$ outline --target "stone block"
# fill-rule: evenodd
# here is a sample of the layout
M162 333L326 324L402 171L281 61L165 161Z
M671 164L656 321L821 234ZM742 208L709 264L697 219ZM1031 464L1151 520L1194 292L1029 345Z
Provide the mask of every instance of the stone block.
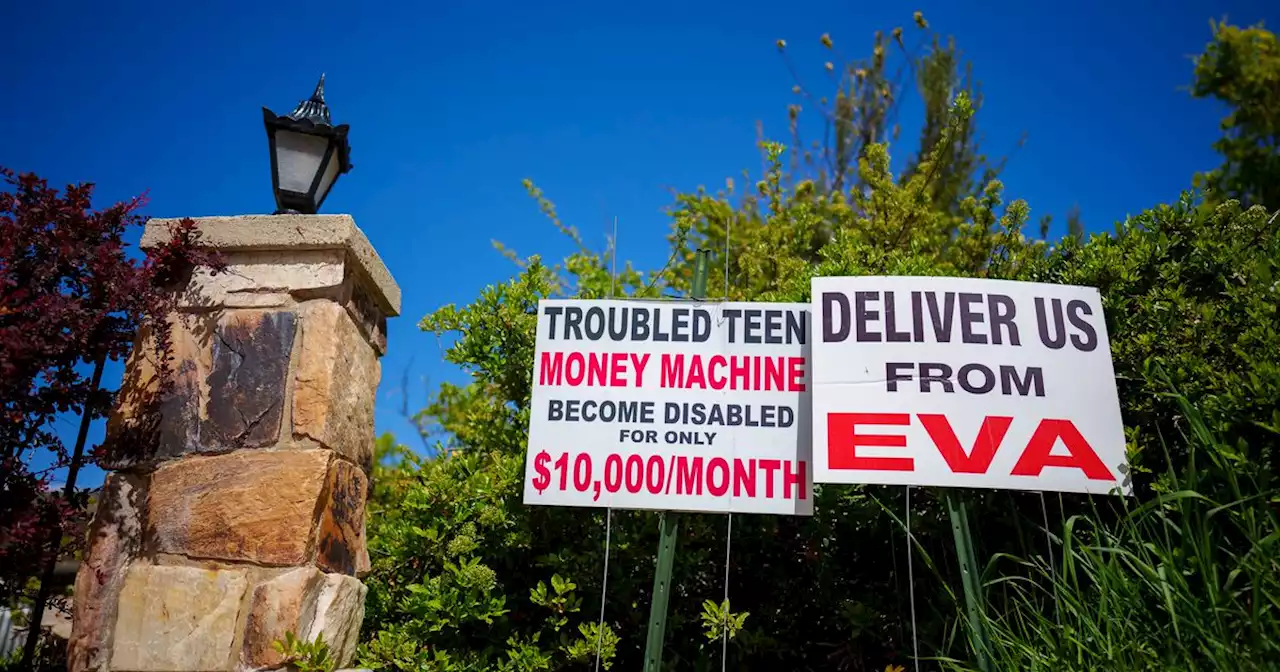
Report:
M273 642L284 640L289 631L300 637L305 637L315 621L317 605L325 579L324 575L312 566L289 571L254 588L249 608L241 654L242 664L253 669L281 667L285 662L283 656L273 648Z
M151 482L147 531L150 546L155 552L179 554L194 558L247 562L269 566L303 565L310 560L318 505L324 496L332 454L325 450L299 451L242 451L214 457L192 457L163 465L154 472Z
M201 450L198 432L203 406L208 396L207 379L212 366L212 345L216 316L173 313L166 322L172 349L166 373L160 364L152 328L143 328L127 363L117 402L108 419L105 466L112 468L125 468L156 460L175 457Z
M348 313L379 356L385 355L387 350L386 317L363 284L352 278L350 292L344 303Z
M108 474L102 488L93 521L89 529L85 554L75 579L72 630L68 643L68 669L72 672L85 672L98 669L110 659L112 634L117 615L117 601L124 583L127 568L141 548L144 513L142 507L145 500L145 482L142 477L119 473Z
M181 308L282 306L291 303L291 292L314 292L318 290L331 290L336 297L340 292L345 270L345 252L340 249L298 249L228 252L223 254L226 270L215 275L203 267L196 270L179 304Z
M278 441L284 408L287 376L293 344L296 321L292 311L246 311L228 312L216 327L212 350L212 365L208 378L209 395L199 428L202 448L214 450L269 446Z
M317 636L321 636L328 645L339 668L351 663L355 655L364 613L364 602L367 592L366 586L356 578L340 574L326 574L316 606L316 617L308 633L308 638L313 641Z
M365 539L364 511L367 491L367 480L362 470L343 460L335 460L329 472L327 488L328 500L322 513L318 530L317 565L326 571L354 575L361 571L367 571L368 560Z
M319 300L306 303L299 311L301 318L301 346L295 369L295 384L293 394L293 435L301 437L309 437L347 457L367 471L371 469L374 438L374 400L380 376L380 364L374 351L343 307L331 301Z
M348 214L325 215L281 215L202 217L196 219L205 246L227 253L241 251L317 250L342 250L347 255L345 263L370 283L374 300L387 316L399 316L401 305L401 291L368 239ZM170 239L169 226L179 220L154 218L147 222L140 243L142 249L153 249Z
M128 570L120 596L110 667L113 672L213 672L231 669L232 649L236 636L241 603L249 584L244 570L210 570L188 567L134 565Z

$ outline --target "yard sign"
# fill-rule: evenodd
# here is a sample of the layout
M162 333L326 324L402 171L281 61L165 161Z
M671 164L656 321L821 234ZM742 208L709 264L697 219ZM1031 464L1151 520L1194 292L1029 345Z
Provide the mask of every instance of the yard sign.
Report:
M828 277L812 279L812 311L816 318L813 349L815 480L821 483L863 483L1131 494L1122 421L1100 294L1093 288L997 280L917 277Z
M808 341L811 328L807 304L681 302L624 300L543 300L539 308L524 499L526 504L715 512L734 512L812 515L812 483Z

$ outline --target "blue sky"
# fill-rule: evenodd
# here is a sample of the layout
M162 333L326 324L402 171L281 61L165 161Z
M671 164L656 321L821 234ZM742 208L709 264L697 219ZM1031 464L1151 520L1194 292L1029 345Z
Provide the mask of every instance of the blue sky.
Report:
M601 246L616 214L620 223L619 254L649 268L663 263L670 189L715 188L761 163L754 146L757 119L769 135L784 141L792 81L773 44L784 38L802 75L818 82L826 58L817 38L828 32L846 56L865 55L875 30L910 24L912 11L920 8L935 29L954 36L981 81L986 102L979 116L989 154L1010 154L1024 131L1028 138L1003 175L1009 197L1029 200L1034 216L1053 214L1061 225L1070 206L1078 202L1089 230L1108 230L1115 220L1176 196L1194 172L1212 167L1220 107L1188 97L1191 59L1208 41L1210 17L1276 25L1280 7L1266 1L1174 2L772 2L715 0L693 3L251 3L3 3L0 61L6 64L0 92L0 165L37 172L55 182L96 181L100 206L148 191L148 215L163 217L265 213L273 209L261 105L283 113L309 94L320 72L328 73L327 97L336 122L350 124L355 169L338 182L323 211L351 213L373 243L404 290L404 314L391 323L377 413L377 427L413 439L399 413L407 370L411 408L421 407L428 381L459 380L461 374L441 360L441 345L415 327L422 315L449 302L468 302L485 285L509 278L513 269L489 244L497 238L522 253L557 258L569 249L520 187L530 177L555 201L563 218ZM902 153L909 151L914 113L904 109ZM108 369L110 385L118 384L120 366Z

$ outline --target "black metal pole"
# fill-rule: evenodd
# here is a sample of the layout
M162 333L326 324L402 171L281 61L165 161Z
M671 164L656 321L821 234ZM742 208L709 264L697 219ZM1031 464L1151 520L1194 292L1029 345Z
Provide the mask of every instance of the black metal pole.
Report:
M49 599L62 538L60 524L55 524L50 531L48 543L52 548L52 554L45 562L36 598L33 604L29 621L29 627L23 653L21 669L28 670L33 669L35 655L41 631L41 624L45 607ZM68 471L63 493L64 499L69 500L74 493L79 469L83 460L84 449L90 424L92 419L89 406L90 399L86 399L86 403L72 457L68 467ZM90 398L98 391L102 376L106 358L105 353L97 359L90 386Z

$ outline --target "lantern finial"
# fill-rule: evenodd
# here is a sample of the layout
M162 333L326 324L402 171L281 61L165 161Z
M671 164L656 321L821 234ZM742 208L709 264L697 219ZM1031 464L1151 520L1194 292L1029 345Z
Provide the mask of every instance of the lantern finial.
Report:
M324 86L325 76L322 74L311 97L307 100L300 102L292 112L286 116L297 121L306 120L318 125L331 125L329 110L324 100Z

